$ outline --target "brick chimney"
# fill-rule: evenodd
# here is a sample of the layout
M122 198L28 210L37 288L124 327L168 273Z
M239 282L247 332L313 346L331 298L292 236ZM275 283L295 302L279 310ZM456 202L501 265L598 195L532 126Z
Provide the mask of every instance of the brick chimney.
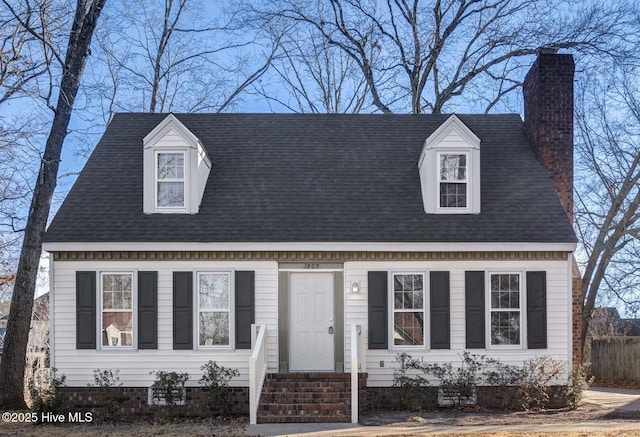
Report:
M525 118L524 122L526 134L534 146L536 154L549 173L565 211L573 224L573 109L574 60L571 54L558 54L556 49L548 48L541 48L535 61L525 78L523 86Z

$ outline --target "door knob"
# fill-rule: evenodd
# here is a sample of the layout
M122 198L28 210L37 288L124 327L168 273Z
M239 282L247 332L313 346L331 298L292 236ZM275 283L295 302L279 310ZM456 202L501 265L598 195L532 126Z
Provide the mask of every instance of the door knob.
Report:
M330 326L328 329L328 333L331 334L335 333L334 332L333 326Z

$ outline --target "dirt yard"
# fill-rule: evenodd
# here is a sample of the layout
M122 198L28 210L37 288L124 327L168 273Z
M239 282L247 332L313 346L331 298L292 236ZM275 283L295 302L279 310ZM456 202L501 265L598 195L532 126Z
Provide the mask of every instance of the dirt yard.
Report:
M459 426L472 426L479 425L492 426L534 424L548 425L553 424L566 425L595 422L606 427L609 423L617 425L617 430L593 432L565 431L554 432L548 435L568 437L591 436L640 436L640 413L633 411L620 411L584 401L576 410L557 410L537 412L517 412L471 411L456 412L448 410L420 413L381 411L373 411L361 417L361 425L386 427L395 426L418 427L428 425ZM126 437L133 435L137 437L158 436L225 437L244 436L248 420L243 419L225 420L192 421L168 424L157 424L146 422L115 425L74 425L70 424L54 425L37 425L0 422L0 436L49 436L56 437L93 436ZM546 434L538 432L507 432L499 430L495 432L484 432L473 435L494 436L537 436ZM467 435L473 430L469 429L464 432L443 433L439 435Z

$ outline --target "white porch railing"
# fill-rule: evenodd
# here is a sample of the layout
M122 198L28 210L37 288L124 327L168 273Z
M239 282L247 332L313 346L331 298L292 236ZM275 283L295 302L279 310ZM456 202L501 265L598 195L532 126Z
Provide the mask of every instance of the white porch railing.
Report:
M364 372L365 356L364 344L362 340L361 330L361 326L356 324L351 324L351 409L352 423L358 423L359 396L358 375L359 372Z
M266 356L266 333L267 329L266 325L252 325L251 329L252 335L252 353L249 360L249 390L250 424L257 424L257 413L262 389L266 374L267 365Z

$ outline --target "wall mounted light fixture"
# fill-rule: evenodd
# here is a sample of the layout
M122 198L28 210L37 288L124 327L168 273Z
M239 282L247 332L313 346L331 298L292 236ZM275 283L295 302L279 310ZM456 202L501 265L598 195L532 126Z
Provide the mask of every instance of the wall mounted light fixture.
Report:
M351 292L354 293L358 293L360 291L360 287L358 282L353 282L351 288Z

